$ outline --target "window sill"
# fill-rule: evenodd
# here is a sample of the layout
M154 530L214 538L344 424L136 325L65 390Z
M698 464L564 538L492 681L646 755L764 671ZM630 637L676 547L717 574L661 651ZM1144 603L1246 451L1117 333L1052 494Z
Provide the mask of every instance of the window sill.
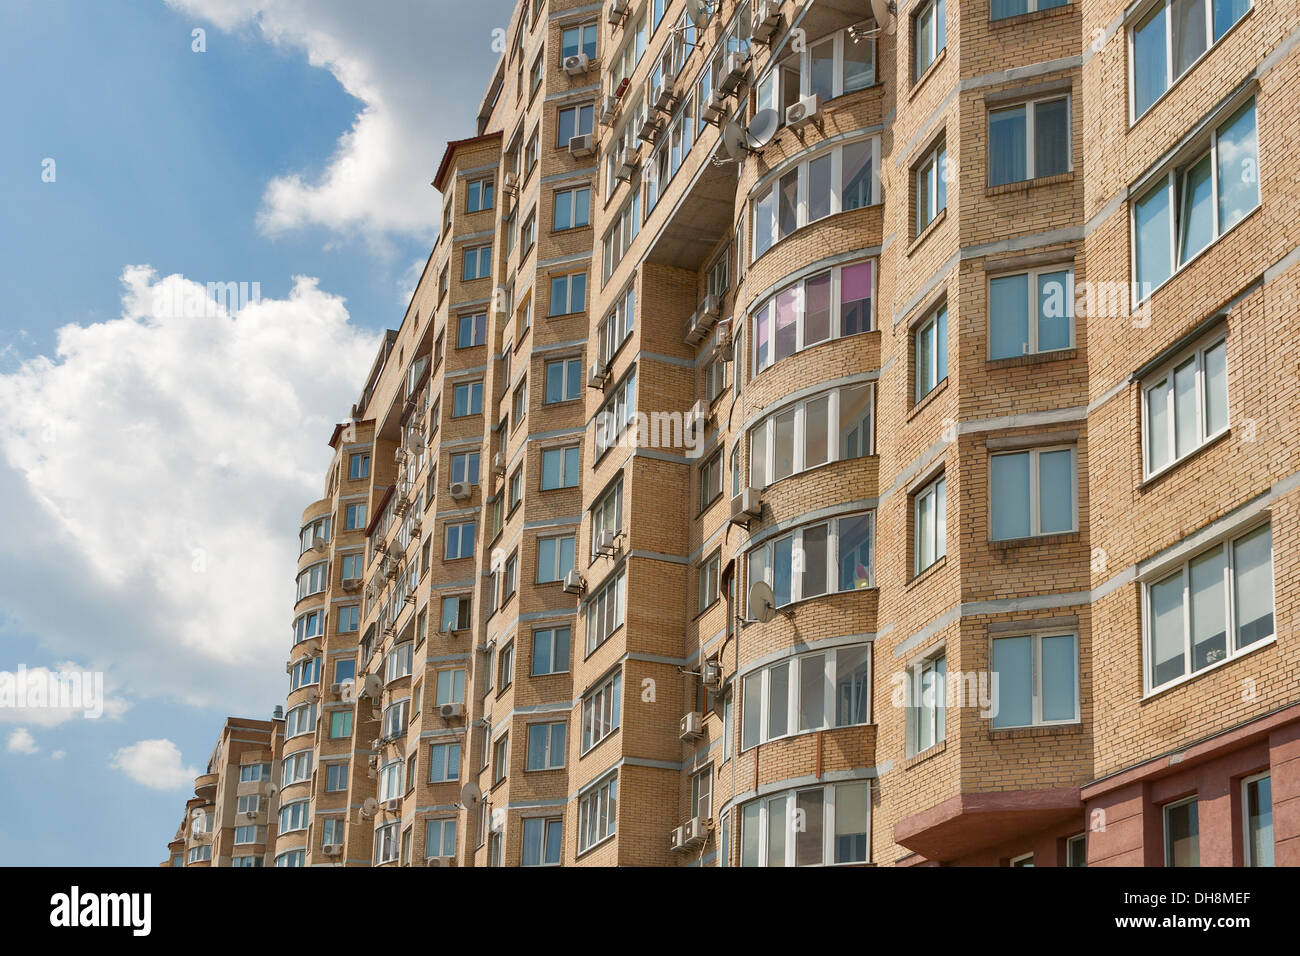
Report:
M909 590L914 586L925 580L936 573L941 569L946 566L946 554L945 554L910 579L905 586L905 590Z
M1063 722L1059 724L1049 724L1017 727L997 728L993 727L990 719L987 735L991 741L1081 735L1084 729L1081 721Z
M990 370L1031 366L1058 361L1069 361L1078 358L1078 350L1074 347L1061 349L996 359L988 359L987 364Z
M915 97L921 88L932 75L946 59L947 48L945 43L944 48L939 51L934 59L926 68L922 73L913 80L912 87L908 94L908 101Z
M1144 693L1140 701L1141 705L1196 680L1213 671L1240 660L1277 643L1277 634L1274 634L1255 642L1243 650L1194 672L1183 676ZM1144 668L1148 655L1148 649L1144 643L1143 654Z
M943 753L946 751L946 739L945 739L912 756L905 759L903 769L906 770L911 768Z
M947 205L931 220L911 242L906 251L906 255L910 257L939 226L946 220Z
M1075 180L1075 172L1071 170L1064 173L995 185L988 185L985 189L985 197L991 197L1014 193L1027 192L1036 188L1071 182Z
M1068 543L1077 543L1080 539L1080 531L1066 532L999 540L989 539L990 550L1003 552L1023 548L1049 545L1053 546Z
M940 382L916 403L907 414L905 421L909 423L934 401L936 400L939 395L946 391L950 378L946 377Z
M996 19L990 17L988 24L989 30L997 30L1005 27L1016 26L1065 15L1076 10L1076 4L1072 1L1057 7L1042 10L1038 10Z
M1157 484L1166 476L1180 469L1181 466L1193 460L1209 449L1226 440L1233 433L1230 425L1221 432L1208 440L1196 448L1143 479L1138 486L1138 492L1144 493Z

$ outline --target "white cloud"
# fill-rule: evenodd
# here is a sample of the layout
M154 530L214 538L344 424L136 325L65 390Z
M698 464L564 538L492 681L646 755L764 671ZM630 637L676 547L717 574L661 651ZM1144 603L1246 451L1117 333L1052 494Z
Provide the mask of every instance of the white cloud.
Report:
M200 771L196 768L183 766L180 749L169 739L153 739L141 741L117 750L110 762L110 767L121 770L138 783L154 789L169 790L192 786Z
M63 760L66 756L66 751L62 750L55 750L51 752L50 757L51 760Z
M210 315L187 319L162 306L201 288L175 275L159 280L147 266L125 269L122 317L59 330L56 358L36 357L0 379L0 452L11 467L0 467L0 498L12 504L0 548L0 597L9 629L36 635L55 654L106 672L106 685L129 697L170 696L230 713L263 711L283 695L281 665L288 651L299 516L306 505L321 495L333 424L356 398L379 338L350 324L342 299L322 292L314 279L298 277L288 298L247 304L233 315L214 309Z
M12 753L27 755L35 754L39 750L31 733L25 728L16 728L7 739L7 750Z
M362 103L350 129L342 132L327 166L321 173L294 172L272 179L266 190L259 224L270 235L313 224L344 232L359 228L372 234L392 231L429 238L438 224L438 195L429 185L447 141L472 136L478 106L504 42L491 31L506 27L511 3L451 3L446 0L386 0L382 3L358 3L347 0L167 0L172 7L229 31L247 26L275 45L304 51L313 66L328 69L346 91Z

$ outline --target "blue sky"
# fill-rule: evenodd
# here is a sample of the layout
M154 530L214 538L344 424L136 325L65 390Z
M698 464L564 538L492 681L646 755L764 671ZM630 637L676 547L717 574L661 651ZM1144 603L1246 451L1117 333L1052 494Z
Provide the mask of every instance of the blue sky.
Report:
M265 717L284 696L298 514L321 491L330 428L354 400L382 329L400 323L413 277L437 232L438 196L429 185L447 139L471 135L479 98L497 56L492 29L504 25L511 5L395 0L373 6L341 0L10 1L0 6L0 88L6 90L6 130L0 155L0 430L0 498L8 511L0 537L0 672L69 665L103 673L111 706L102 719L0 706L0 819L0 864L157 864L182 814L189 774L205 762L225 714ZM183 315L167 307L208 282L259 282L262 301L238 311ZM192 50L194 29L205 30L205 52ZM54 182L41 178L53 159Z

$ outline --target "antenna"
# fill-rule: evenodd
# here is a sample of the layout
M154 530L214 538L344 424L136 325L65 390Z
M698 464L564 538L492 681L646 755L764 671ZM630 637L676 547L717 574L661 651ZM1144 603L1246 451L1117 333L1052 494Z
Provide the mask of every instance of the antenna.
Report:
M893 34L897 28L896 19L897 5L896 0L870 0L871 9L878 28L889 34Z
M686 0L686 12L688 17L697 29L704 29L713 11L711 0Z
M758 111L749 125L746 134L746 145L751 150L761 150L771 142L779 128L780 122L780 115L776 109L769 108Z
M728 120L722 128L722 140L724 148L731 159L738 162L743 160L750 150L747 144L747 133L744 127L733 120Z

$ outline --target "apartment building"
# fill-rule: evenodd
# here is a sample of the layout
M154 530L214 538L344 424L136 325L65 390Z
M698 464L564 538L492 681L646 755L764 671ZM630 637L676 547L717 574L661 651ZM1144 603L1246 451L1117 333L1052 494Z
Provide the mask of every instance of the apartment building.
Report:
M1297 635L1300 330L1292 316L1300 291L1299 8L1266 0L805 0L526 1L516 6L472 136L449 144L432 182L444 197L441 232L398 330L388 333L349 419L335 430L325 496L304 512L273 862L279 865L1264 865L1300 863L1300 640Z

